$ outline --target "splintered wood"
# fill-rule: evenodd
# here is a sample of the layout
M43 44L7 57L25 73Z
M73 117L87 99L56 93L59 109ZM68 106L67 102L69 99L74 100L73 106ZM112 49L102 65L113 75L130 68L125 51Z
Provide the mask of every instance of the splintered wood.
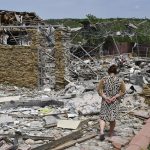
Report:
M75 140L80 138L80 136L81 138L83 134L81 130L77 130L79 131L72 132L72 133L61 138L46 144L44 144L38 147L31 149L34 150L51 150L56 147L61 145L72 140Z

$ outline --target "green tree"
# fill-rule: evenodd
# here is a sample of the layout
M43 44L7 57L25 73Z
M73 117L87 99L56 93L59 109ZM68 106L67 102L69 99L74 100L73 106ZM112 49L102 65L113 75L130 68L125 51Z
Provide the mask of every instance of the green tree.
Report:
M98 22L98 18L95 16L91 14L87 14L86 16L88 20L92 23L93 23L93 24Z

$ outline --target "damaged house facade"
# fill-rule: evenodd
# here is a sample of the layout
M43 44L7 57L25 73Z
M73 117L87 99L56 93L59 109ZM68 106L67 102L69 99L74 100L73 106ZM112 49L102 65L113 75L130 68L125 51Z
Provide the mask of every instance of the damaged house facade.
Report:
M65 44L66 40L62 38L62 31L58 31L54 36L55 29L50 25L46 25L42 19L38 17L35 13L6 11L1 10L0 13L0 51L1 55L0 62L0 83L9 83L13 85L22 86L33 88L43 86L44 84L48 84L54 86L55 82L55 75L61 86L62 79L59 78L63 78L65 73L64 70L65 65L57 67L55 72L54 70L55 66L54 59L54 55L56 58L56 64L63 65L62 61L65 61L62 56L63 54L62 50L59 52L59 48L61 50L64 44L59 41L63 40ZM54 53L54 49L58 49L58 54ZM54 37L56 42L55 47L54 46ZM58 75L62 73L64 75ZM60 58L58 56L60 53Z

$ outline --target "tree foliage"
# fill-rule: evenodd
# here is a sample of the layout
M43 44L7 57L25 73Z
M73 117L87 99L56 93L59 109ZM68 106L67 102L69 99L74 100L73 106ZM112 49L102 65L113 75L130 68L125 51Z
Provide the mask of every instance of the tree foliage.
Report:
M86 16L89 21L93 24L97 23L98 22L98 18L95 16L91 14L87 14Z
M146 18L142 19L136 18L108 18L106 19L98 18L95 16L91 14L87 14L86 17L87 18L79 19L74 19L70 18L64 19L51 19L45 20L50 24L55 25L59 25L63 24L64 26L68 26L72 28L79 27L80 27L83 25L80 23L88 19L92 25L95 25L96 23L104 25L102 27L98 29L100 31L96 32L99 34L101 31L101 33L106 32L114 32L114 33L119 31L119 32L123 33L127 32L128 33L132 32L136 33L132 36L129 35L121 36L117 36L115 37L117 41L124 42L131 42L146 43L150 43L150 20ZM136 28L138 29L132 29L132 31L128 28L127 27L128 24L132 24L138 27ZM95 36L97 36L95 31ZM132 35L132 33L130 34Z

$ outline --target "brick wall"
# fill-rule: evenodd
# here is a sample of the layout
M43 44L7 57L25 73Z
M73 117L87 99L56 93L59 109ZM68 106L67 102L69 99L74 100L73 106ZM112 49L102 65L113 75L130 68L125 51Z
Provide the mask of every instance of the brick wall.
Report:
M29 46L25 46L13 45L15 46L9 45L0 45L0 83L7 83L18 86L22 86L32 88L36 87L38 82L38 54L37 47L39 43L37 39L38 35L39 34L35 31L37 30L32 30L28 31L30 33L32 40L32 44Z

